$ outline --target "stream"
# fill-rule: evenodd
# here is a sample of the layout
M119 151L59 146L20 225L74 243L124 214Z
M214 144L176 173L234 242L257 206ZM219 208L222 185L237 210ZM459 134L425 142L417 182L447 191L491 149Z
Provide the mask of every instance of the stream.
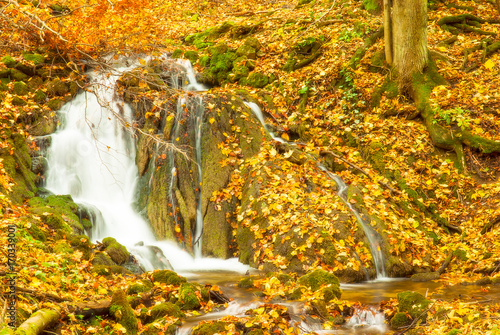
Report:
M262 275L238 262L236 258L225 260L201 257L201 234L203 227L200 203L198 204L195 237L194 258L171 241L157 241L150 226L133 208L138 173L135 161L135 141L132 131L122 125L132 120L132 112L129 106L115 95L115 83L122 73L130 70L135 66L117 67L112 75L97 73L90 74L95 94L88 92L79 93L73 100L65 104L59 112L61 126L52 136L52 142L47 154L48 168L46 188L55 194L70 194L76 203L95 210L96 218L93 229L89 234L93 243L109 236L126 246L146 271L171 268L194 282L217 284L227 296L233 299L226 310L188 318L177 334L189 334L192 327L202 320L212 320L228 315L241 315L248 309L256 307L265 302L251 291L238 288L236 284L250 269L257 276ZM278 301L290 310L292 317L296 317L303 332L316 332L320 334L389 334L382 314L377 311L380 302L395 297L398 292L412 290L417 291L425 295L433 293L433 298L453 299L457 294L488 297L476 287L464 287L463 291L456 289L441 289L441 283L415 283L408 280L385 278L384 261L379 251L377 233L366 226L365 232L369 239L376 266L378 280L361 284L341 285L342 299L363 304L367 309L357 311L347 324L341 330L323 330L318 322L304 323L297 317L304 314L300 302ZM193 115L196 127L196 159L198 163L198 173L201 181L201 122L203 114L203 104L201 96L197 104L193 104ZM202 91L206 89L196 83L194 73L188 61L176 62L185 68L188 84L182 88L186 91ZM339 196L343 199L345 185L341 179L325 171L339 186ZM255 104L247 103L267 130L264 118ZM500 287L495 287L489 294L500 297ZM365 228L363 221L351 206L353 213ZM181 98L178 107L187 103L185 98ZM173 168L172 176L180 177Z

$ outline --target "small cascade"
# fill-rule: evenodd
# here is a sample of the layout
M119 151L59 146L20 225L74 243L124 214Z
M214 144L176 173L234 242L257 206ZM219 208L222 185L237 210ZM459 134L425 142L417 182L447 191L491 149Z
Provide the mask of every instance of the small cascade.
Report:
M198 183L199 181L198 190L198 199L196 213L196 223L194 237L193 241L194 255L198 258L202 256L202 239L203 225L202 202L202 170L201 166L202 162L202 151L201 147L202 129L204 108L202 99L198 96L198 100L195 106L195 113L193 113L195 129L195 145L196 161L198 172Z
M367 331L371 334L384 334L387 330L387 326L385 322L385 317L383 312L381 312L374 307L368 307L361 309L356 309L353 315L346 324L347 327L357 329L361 328L365 331Z
M347 186L341 178L327 170L324 166L318 163L319 169L326 173L328 177L335 181L338 187L338 195L354 215L363 228L366 236L367 236L370 246L371 253L374 260L377 278L382 278L386 277L385 266L385 261L381 249L380 237L373 227L361 217L360 213L347 201L347 197L345 193ZM280 137L274 135L268 128L261 110L259 106L252 102L244 102L253 112L269 135L276 141L283 143L289 143Z

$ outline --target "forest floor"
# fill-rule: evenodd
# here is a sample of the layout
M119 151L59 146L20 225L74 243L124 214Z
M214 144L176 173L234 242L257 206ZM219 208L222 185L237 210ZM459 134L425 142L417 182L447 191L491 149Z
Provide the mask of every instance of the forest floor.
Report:
M0 10L0 55L20 60L24 52L58 52L63 62L81 72L85 62L99 60L111 52L119 55L172 53L177 49L199 51L198 47L185 43L186 36L230 22L239 27L249 27L262 46L255 63L255 70L276 81L262 88L271 96L274 107L266 111L279 137L292 140L299 135L303 150L317 156L332 151L350 164L340 162L339 174L350 186L359 186L364 209L380 217L392 233L391 254L403 257L411 265L436 270L451 256L451 262L437 280L447 286L469 284L479 285L486 293L500 280L500 152L487 153L464 145L465 168L459 164L456 153L435 147L412 99L391 91L380 91L391 71L383 61L383 38L367 41L382 25L382 15L369 13L358 0L317 0L299 5L290 1L190 1L112 1L60 0L57 6L42 4L35 8L31 2L1 2ZM460 128L494 141L500 141L500 8L492 1L459 1L430 2L428 16L428 47L440 74L448 84L435 87L430 95L436 122L446 128ZM40 217L29 211L30 204L12 201L7 194L16 184L4 159L0 163L1 241L8 241L9 225L16 225L16 279L19 320L24 320L35 311L46 308L59 310L63 320L58 331L64 334L119 333L126 332L120 316L96 318L91 325L70 308L75 302L109 300L116 289L128 290L139 278L118 275L99 275L92 271L91 259L82 251L71 252L58 241L59 235L41 223ZM480 297L465 297L451 301L434 299L426 312L427 320L417 318L410 331L423 334L499 334L500 305L495 301L485 301ZM6 83L6 94L1 92L2 152L13 154L15 146L9 139L13 132L31 138L22 118L36 102L34 93L23 95L26 105L14 103L13 83ZM287 334L297 331L288 326L280 306L267 305L250 313L244 321L230 318L219 332L236 333L241 325L259 325L260 329L278 329ZM149 297L155 303L180 294L182 285L155 282L156 295ZM284 289L270 277L256 284L271 298ZM237 49L244 41L231 34L221 33L212 40ZM440 23L440 19L465 14L477 17L449 28ZM436 213L457 231L449 231L432 215L411 215L421 204L427 212ZM259 160L273 160L277 154L274 142L263 146ZM0 274L5 277L8 272L8 244L2 242ZM315 180L319 173L306 165L290 167L290 174L299 172ZM184 317L169 314L155 328L164 331ZM291 71L283 70L294 56L298 62L312 56L310 62ZM213 92L235 92L242 87L241 83L226 83ZM387 317L394 315L398 307L395 299L383 304ZM47 239L43 243L30 233L32 225L39 225ZM280 196L275 208L291 208L290 200ZM408 212L394 210L393 203L408 203ZM202 302L202 311L213 311L217 304ZM315 42L320 47L314 51L300 49ZM269 196L288 186L284 184L268 191ZM2 306L7 306L6 284ZM197 311L188 308L187 315L196 315ZM195 69L201 73L204 68L197 63ZM246 87L254 95L259 89ZM1 62L0 73L8 67ZM218 287L207 287L213 292L218 292ZM5 309L0 316L7 322ZM308 302L317 298L311 293ZM347 301L335 306L348 306ZM139 302L136 313L141 314ZM141 278L152 278L150 273Z

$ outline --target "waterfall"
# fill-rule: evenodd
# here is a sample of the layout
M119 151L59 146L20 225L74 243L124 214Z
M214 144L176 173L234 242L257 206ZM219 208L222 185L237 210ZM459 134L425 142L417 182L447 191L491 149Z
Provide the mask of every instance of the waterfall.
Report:
M126 126L132 119L132 109L115 95L115 84L120 75L134 67L123 67L114 69L113 74L94 72L90 74L93 92L86 91L78 94L74 99L63 106L60 111L61 124L59 128L52 136L51 145L47 151L48 166L46 188L55 194L70 194L75 202L87 208L93 208L96 213L93 227L90 237L94 242L109 236L126 246L146 271L173 266L176 271L203 270L225 270L245 273L250 268L238 262L235 258L227 260L209 259L193 259L187 252L170 242L156 240L151 227L133 208L138 171L135 162L135 142L132 130ZM183 78L194 81L194 73L190 67L185 75L174 74L172 80L178 83ZM204 90L203 86L193 82L185 86L191 89ZM201 139L201 120L202 112L196 117L200 118L199 134ZM198 156L201 163L201 152ZM198 147L201 148L200 138Z
M369 242L370 249L374 262L377 275L377 278L382 278L386 277L385 266L385 261L381 249L380 237L373 227L363 219L357 210L347 201L347 197L345 193L347 186L341 178L327 170L324 166L319 163L318 164L319 169L326 173L328 177L336 182L338 189L338 195L353 214L362 227ZM274 135L268 128L261 110L259 106L252 102L244 102L253 112L269 135L276 141L283 143L289 143L280 137Z

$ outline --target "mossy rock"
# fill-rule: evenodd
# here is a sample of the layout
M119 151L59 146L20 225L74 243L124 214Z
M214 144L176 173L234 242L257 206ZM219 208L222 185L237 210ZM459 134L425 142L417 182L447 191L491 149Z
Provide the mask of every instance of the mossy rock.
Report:
M10 77L12 80L19 81L24 81L28 79L29 77L29 76L20 71L16 69L11 69L10 72Z
M89 238L85 235L74 235L69 238L70 245L83 253L83 258L88 260L89 258L90 260L91 252L91 244Z
M134 295L150 291L153 287L153 285L151 281L142 279L131 284L129 286L126 291L127 295Z
M13 93L17 95L24 95L28 94L29 90L28 86L23 82L14 82L13 87Z
M303 292L305 289L304 287L301 287L297 288L291 292L285 295L288 300L300 300L302 297Z
M59 79L54 79L56 80L50 81L47 85L47 92L52 96L63 96L69 93L69 88L67 84Z
M107 266L111 266L116 265L110 257L104 253L100 252L99 252L94 255L92 262L93 267L94 266L98 266L102 265Z
M440 274L437 272L426 272L424 273L418 273L411 276L411 280L415 282L426 282L430 281L437 280L440 278Z
M425 322L426 318L426 314L425 312L430 305L431 301L426 299L421 293L408 291L406 292L397 293L398 309L399 312L407 313L413 319L420 317Z
M270 81L269 77L259 72L254 72L250 74L245 82L246 85L257 88L263 88L267 85L268 85Z
M200 308L201 304L196 292L200 290L197 286L191 283L184 283L180 285L179 294L179 299L176 304L183 310L196 310Z
M23 99L17 96L14 96L12 100L12 104L15 106L23 106L27 105L27 102Z
M258 51L261 49L262 45L257 38L253 37L249 37L245 39L244 44L245 45L249 46L253 48L257 51Z
M338 278L333 274L321 269L318 269L314 271L303 276L299 278L297 282L300 284L310 288L312 291L316 291L321 288L322 285L330 285L339 287L340 284Z
M128 334L138 334L138 322L133 311L128 302L125 293L121 290L116 290L113 294L109 312L126 330Z
M177 318L181 318L185 316L185 315L178 306L170 302L166 302L164 303L158 304L153 307L149 312L147 317L145 321L146 323L150 323L153 322L158 319L165 316L172 316Z
M182 57L183 53L183 50L181 49L175 49L171 56L173 59L177 59Z
M212 56L221 55L226 53L230 50L227 44L223 43L219 43L209 48L209 52Z
M34 98L35 102L39 104L42 104L46 102L47 96L42 90L37 90L35 93Z
M244 44L237 49L236 54L241 57L244 57L250 59L256 59L257 55L257 50L251 46Z
M412 323L412 319L408 317L406 313L402 312L397 312L390 321L391 328L396 329L402 328L407 326L411 324Z
M171 270L157 270L152 273L152 280L155 282L164 283L168 285L179 285L187 282L186 278L178 275L177 273Z
M108 236L108 238L104 239L102 243L106 245L106 247L105 251L109 256L116 264L121 265L130 260L130 254L127 250L126 247L117 242L113 237L114 241L110 241ZM106 239L108 243L103 243Z
M64 104L64 100L60 99L51 99L47 104L48 107L53 111L59 110Z
M184 58L188 59L192 64L195 64L199 57L199 54L195 51L186 51L184 54Z
M33 221L30 226L27 230L32 237L40 241L45 242L47 239L45 232L35 223Z
M243 289L252 288L253 286L253 278L249 277L245 277L247 278L244 278L239 281L238 280L237 286L240 288L245 288Z
M209 57L211 56L205 55L203 56L198 60L198 64L204 67L209 67L211 58Z
M321 291L323 295L323 300L326 302L328 302L332 300L339 299L341 296L341 291L339 287L334 285L330 285L332 286L322 288Z
M214 322L209 322L201 324L192 329L192 335L211 335L219 333L223 333L226 332L226 326L228 326L228 323L221 321L218 321Z
M34 53L25 53L24 55L23 53L23 58L28 61L32 62L36 65L42 64L45 63L45 57L42 55Z
M18 63L14 58L9 55L2 57L1 62L2 60L2 63L9 68L14 68Z
M60 240L56 241L52 248L53 252L56 253L70 254L74 251L71 246L68 242L67 240Z

